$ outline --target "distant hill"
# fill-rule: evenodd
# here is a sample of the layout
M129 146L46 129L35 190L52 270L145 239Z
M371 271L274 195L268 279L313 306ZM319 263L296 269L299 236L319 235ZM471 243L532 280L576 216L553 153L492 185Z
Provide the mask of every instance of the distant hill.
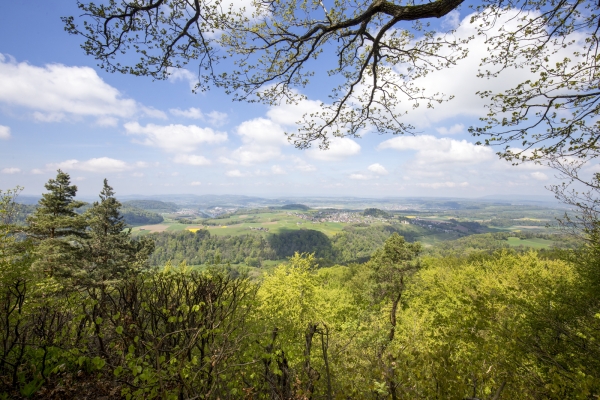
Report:
M310 207L307 206L302 204L287 204L282 206L281 205L280 209L285 210L302 210L307 211L305 210L310 210Z
M166 202L155 200L132 200L128 201L122 202L124 208L130 207L139 209L144 210L158 212L172 212L176 211L180 208L177 204L170 202Z
M497 194L495 195L487 195L480 198L480 199L491 200L499 200L505 202L509 201L514 202L536 202L555 203L559 203L553 196L549 195L535 195L503 194Z
M371 216L377 218L389 218L392 216L388 213L380 209L374 208L368 208L363 211L363 215L366 216Z
M120 209L121 214L124 218L124 221L129 225L135 226L136 225L146 225L157 224L163 222L164 218L160 215L154 212L134 207L129 206L125 206Z

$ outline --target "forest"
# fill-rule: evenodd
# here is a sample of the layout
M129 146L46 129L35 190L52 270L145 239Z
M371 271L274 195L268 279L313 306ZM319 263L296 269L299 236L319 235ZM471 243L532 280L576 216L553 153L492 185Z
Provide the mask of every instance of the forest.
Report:
M98 200L88 206L79 200L70 175L59 169L35 208L18 205L19 188L0 191L0 399L267 399L271 400L396 399L498 400L503 399L598 399L600 394L600 176L597 169L600 103L599 81L600 21L597 1L486 0L468 5L472 36L455 36L461 0L399 2L375 0L329 2L271 0L251 1L252 10L218 1L112 0L104 3L78 2L78 16L63 16L63 29L82 41L81 48L104 70L165 81L187 70L192 92L202 92L216 86L236 100L273 107L285 104L304 112L294 129L286 127L287 141L300 149L327 149L341 139L373 134L421 133L403 114L449 102L457 94L426 90L424 79L445 70L444 80L456 78L451 68L473 54L467 45L475 38L486 38L472 78L496 79L501 85L475 92L487 108L467 130L478 143L463 141L443 154L462 155L464 146L496 146L495 154L512 164L545 165L558 177L546 187L573 212L561 218L562 243L544 251L513 244L546 242L555 237L485 233L426 247L399 227L350 226L332 237L308 228L263 235L217 236L205 229L187 233L133 236L125 221L132 207L121 204L105 178ZM323 86L326 99L307 109L309 84ZM490 222L497 228L521 224L525 216L517 214ZM161 204L137 203L146 212L161 212ZM518 82L505 86L504 71L516 72ZM203 166L211 160L189 153L187 160ZM263 268L263 260L286 259L273 268ZM260 274L232 265L242 260ZM90 166L74 159L68 164L84 170ZM154 218L136 211L131 218ZM416 223L430 225L434 222L414 217ZM462 228L480 230L479 221ZM63 114L38 117L59 120ZM258 149L269 156L267 144ZM221 223L233 215L221 214Z
M18 188L1 193L0 276L0 344L0 392L4 398L84 398L329 399L348 398L541 399L594 398L600 394L600 347L598 245L574 240L550 251L512 250L504 244L509 234L470 235L431 251L387 228L351 227L327 242L322 240L323 233L298 230L267 239L257 235L214 237L204 230L158 236L155 243L146 236L133 238L120 213L121 206L106 179L98 200L82 211L69 175L59 170L25 224L19 224ZM252 278L241 268L233 269L229 262L237 258L287 257L287 261ZM153 250L175 247L173 261L164 261L166 254ZM323 266L318 260L335 251L338 257ZM533 235L524 233L518 240L527 240ZM189 266L183 259L203 265Z

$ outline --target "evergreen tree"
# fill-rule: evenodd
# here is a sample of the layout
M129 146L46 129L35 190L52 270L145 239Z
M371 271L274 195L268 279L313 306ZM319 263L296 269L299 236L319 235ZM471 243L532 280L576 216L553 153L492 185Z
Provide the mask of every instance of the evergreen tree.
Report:
M115 192L105 179L99 202L95 202L85 215L89 225L88 231L89 237L86 241L85 252L85 262L83 283L87 285L97 285L104 286L109 282L123 277L128 273L139 269L145 265L148 258L154 247L151 240L144 238L138 241L131 239L131 230L126 228L126 224L120 212L121 204L114 196Z
M50 179L45 187L49 192L42 195L34 214L27 219L28 225L27 232L30 237L39 242L35 249L38 256L37 266L50 275L62 275L69 276L75 271L81 256L81 242L86 236L86 222L84 217L75 211L83 206L84 202L74 200L77 190L77 186L71 184L69 174L62 172L59 168L55 179Z

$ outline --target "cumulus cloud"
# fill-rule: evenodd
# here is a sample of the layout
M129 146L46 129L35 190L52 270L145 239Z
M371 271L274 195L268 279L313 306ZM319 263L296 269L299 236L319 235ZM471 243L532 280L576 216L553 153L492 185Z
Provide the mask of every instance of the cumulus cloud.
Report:
M144 138L139 142L146 145L160 148L168 152L188 153L194 151L200 144L213 144L223 142L227 140L227 133L215 131L210 128L202 128L195 125L187 125L173 124L164 126L160 125L150 124L143 126L136 122L129 122L124 125L127 134L139 136Z
M365 180L369 179L369 176L362 174L351 174L349 177L354 180Z
M175 157L173 161L180 164L185 164L195 166L204 166L212 164L211 161L204 157L205 156L196 155L180 154Z
M243 173L239 170L237 169L233 169L235 170L230 170L226 172L226 176L231 177L239 178L244 177L250 175L247 173Z
M161 111L140 105L135 100L124 97L118 90L105 82L99 77L95 70L89 67L75 67L58 64L48 64L42 67L31 65L26 62L17 62L12 58L0 53L0 102L13 106L25 107L34 111L33 116L39 122L58 122L75 117L96 117L100 123L106 123L107 117L118 118L127 118L139 114L155 117L163 118L166 116Z
M10 138L11 136L10 127L6 126L0 125L0 140L6 140Z
M270 119L260 118L256 118L242 123L237 128L237 133L241 138L244 143L249 143L267 145L287 145L288 142L283 129L280 125Z
M226 164L232 164L251 165L271 161L282 157L281 150L281 146L288 145L283 129L280 125L268 119L262 118L256 118L242 123L237 127L236 132L241 138L243 145L231 152L230 157L221 157L220 161Z
M41 169L36 168L31 170L31 174L37 174L35 175L44 174L44 171Z
M138 172L133 173L131 176L134 177L139 178L144 177L144 173Z
M494 153L490 148L476 145L465 140L460 141L447 138L437 138L431 135L422 135L418 136L398 136L383 142L377 147L380 149L392 149L401 151L412 150L417 151L416 158L417 162L423 164L466 164L477 163L490 160L494 158Z
M222 162L228 164L239 164L247 166L270 161L281 158L281 152L279 147L266 145L262 146L258 144L252 144L248 145L244 145L235 150L231 154L231 159L224 157L219 160Z
M294 169L304 172L312 172L316 171L316 167L313 165L308 163L304 160L301 158L296 156L292 156L292 161L294 165Z
M216 111L212 111L205 115L206 116L210 124L216 127L219 127L227 123L227 121L228 115L225 113Z
M442 26L455 30L454 36L457 40L461 40L473 37L467 45L469 56L464 59L457 61L456 65L437 71L433 71L421 79L413 81L416 86L423 89L426 94L442 93L455 96L451 101L435 105L434 109L421 106L402 117L403 122L410 123L419 128L424 128L458 115L476 117L486 115L487 111L484 106L490 101L475 94L479 91L490 91L494 93L501 93L509 87L513 87L529 79L539 78L525 68L507 68L496 79L482 79L477 77L480 71L485 71L487 67L480 65L482 59L489 56L489 46L486 42L486 37L496 34L499 29L516 29L520 23L518 18L514 18L518 10L513 13L507 13L501 17L487 35L477 35L476 25L470 23L472 15L466 15L462 20L458 20L458 13L451 13L442 20ZM404 114L409 103L403 103L397 108L398 115ZM554 56L558 62L566 56L573 55L559 52ZM394 67L400 73L407 66L398 65Z
M361 146L350 138L345 138L333 137L330 142L329 150L321 150L317 148L312 148L307 151L308 156L312 158L324 161L337 161L352 156L358 155L360 152Z
M172 115L177 116L193 119L198 119L202 120L204 117L204 115L199 108L196 108L192 107L186 110L176 109L170 109L169 111Z
M439 134L444 135L452 135L462 133L464 130L464 125L460 123L458 123L448 128L446 127L442 127L436 128L436 130Z
M181 68L177 69L169 69L169 81L176 82L180 81L187 82L191 90L194 90L197 82L198 82L198 77L194 74L188 70Z
M385 167L378 163L376 163L371 165L366 168L370 171L379 175L386 175L389 173L388 172Z
M0 171L1 173L6 174L15 174L20 172L22 171L18 168L14 167L8 167L10 168L5 168L1 170Z
M212 111L206 114L202 112L199 108L191 107L191 108L184 110L178 108L174 109L169 109L169 112L176 117L180 117L199 120L206 121L211 125L215 127L220 127L227 123L228 115L225 113L217 111Z
M201 182L199 181L194 181L190 183L190 186L200 186L201 184Z
M544 181L549 179L547 175L545 173L541 172L537 171L539 172L533 172L530 174L532 178L533 178L540 181Z
M67 160L59 163L55 163L47 164L47 169L55 170L60 169L69 171L76 170L90 172L101 172L105 173L116 172L120 172L132 169L134 167L124 161L101 156L100 158L94 158L84 161L80 161L76 159Z
M271 107L267 113L267 117L273 122L282 126L295 127L297 122L300 121L304 114L316 113L322 110L321 101L315 100L302 100L295 104L283 104Z

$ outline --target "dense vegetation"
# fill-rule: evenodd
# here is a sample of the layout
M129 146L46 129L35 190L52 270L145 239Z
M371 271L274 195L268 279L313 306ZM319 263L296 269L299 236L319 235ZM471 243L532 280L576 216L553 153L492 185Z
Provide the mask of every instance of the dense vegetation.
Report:
M302 204L297 204L293 203L295 204L286 204L280 207L281 209L286 210L301 210L305 211L310 210L310 207L307 206Z
M277 234L271 234L264 238L260 233L252 233L236 236L222 236L212 235L206 230L156 233L149 236L155 243L155 250L150 259L150 265L159 266L171 261L175 266L182 262L192 265L219 262L236 264L244 263L250 266L260 266L264 260L281 260L292 256L297 252L314 254L321 265L344 264L367 261L375 250L383 245L386 239L395 232L403 235L408 242L416 241L417 233L401 225L371 225L361 226L351 225L344 228L342 232L330 238L321 232L307 229L285 231Z
M171 202L165 202L154 200L132 200L123 202L123 208L135 208L143 210L158 212L165 212L165 213L177 211L180 207L176 204Z
M121 213L123 217L126 224L134 226L136 225L140 225L157 224L163 222L164 218L160 215L154 212L146 211L146 210L130 206L125 206L121 208Z
M375 208L368 208L363 211L363 215L365 216L369 216L377 218L390 218L391 216L389 213L383 210Z
M435 256L424 255L419 242L409 243L391 227L351 227L319 251L333 251L369 237L358 251L342 256L355 260L373 244L384 240L365 262L323 267L314 255L298 253L256 281L222 263L226 257L259 257L259 251L289 253L294 239L307 246L319 239L311 230L289 238L265 239L259 235L217 238L203 231L161 237L157 248L173 246L184 258L188 245L197 249L195 254L214 254L201 268L168 263L153 269L147 263L154 245L148 239L133 240L119 212L120 206L106 180L98 201L82 214L68 175L59 171L57 178L49 181L44 196L24 227L14 224L19 208L14 201L16 190L0 193L0 392L3 398L33 398L222 399L403 399L585 399L600 396L600 279L598 234L590 231L587 245L544 257L535 252L493 251L494 243L509 239L501 234L477 235L461 239ZM462 240L462 247L478 250L465 257L458 244Z

